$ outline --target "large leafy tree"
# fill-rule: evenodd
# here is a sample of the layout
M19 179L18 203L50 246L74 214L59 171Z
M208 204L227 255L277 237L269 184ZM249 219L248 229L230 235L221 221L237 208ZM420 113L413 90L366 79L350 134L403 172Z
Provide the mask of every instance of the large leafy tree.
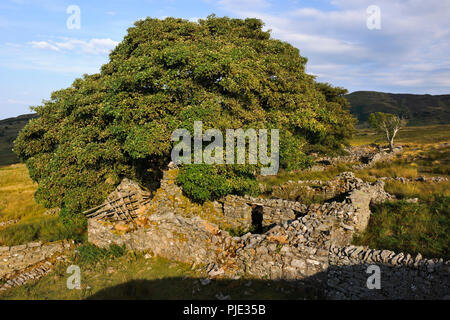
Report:
M158 169L168 163L172 147L171 134L178 127L193 131L193 121L203 121L203 131L213 127L222 130L229 128L280 128L281 165L289 169L296 169L308 163L303 152L307 146L322 145L332 149L339 148L349 136L353 127L353 120L347 110L347 103L342 97L346 90L315 82L314 77L305 73L306 58L301 56L298 49L285 42L271 39L269 31L262 31L263 23L257 19L241 19L219 18L213 15L196 23L174 18L139 20L128 32L124 39L111 53L109 62L101 67L101 72L75 80L71 87L52 93L51 99L34 108L40 117L29 122L15 142L15 152L27 163L31 177L39 184L36 199L48 207L60 206L72 212L78 212L102 201L124 177L136 179L146 184L156 181ZM208 170L216 174L226 172L228 186L220 190L236 190L228 185L242 171L248 179L249 170ZM202 175L194 175L184 180L191 182Z

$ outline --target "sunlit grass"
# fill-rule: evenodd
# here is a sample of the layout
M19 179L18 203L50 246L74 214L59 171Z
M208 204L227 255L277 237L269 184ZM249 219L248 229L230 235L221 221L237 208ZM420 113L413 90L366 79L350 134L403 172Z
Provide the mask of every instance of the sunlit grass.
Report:
M66 239L74 239L79 240L83 239L85 230L80 225L68 226L63 225L59 217L50 217L43 214L46 210L44 207L36 203L34 198L34 194L37 188L37 184L33 183L28 173L26 166L22 164L17 164L4 167L0 167L0 221L18 220L18 222L7 226L0 229L0 245L18 245L33 241L41 241L45 242Z
M361 178L365 180L370 180L370 177L374 177L378 178L383 177L398 178L396 177L415 178L418 176L418 171L417 167L409 164L405 164L393 162L385 163L387 162L378 163L372 167L366 169L360 170L356 172L356 176Z
M431 201L438 197L443 196L450 196L450 182L441 182L437 183L429 182L413 182L403 183L399 181L387 181L385 185L385 190L390 193L401 199L406 198L418 198L425 201Z
M69 239L80 241L86 240L86 231L82 225L64 225L59 217L39 217L16 224L12 225L0 230L0 246L2 245L11 246L23 244L36 241L49 242L60 240Z
M450 124L446 124L444 125L422 126L406 127L400 130L396 139L395 142L399 144L411 143L418 144L430 144L441 143L450 141ZM358 129L357 132L350 143L355 146L373 143L387 144L386 140L380 135L376 135L374 129L368 128L366 129Z
M26 166L22 164L16 164L4 167L0 167L0 221L4 221L16 219L23 221L36 218L42 215L46 209L42 206L35 203L34 194L37 188L37 184L33 183L28 173Z

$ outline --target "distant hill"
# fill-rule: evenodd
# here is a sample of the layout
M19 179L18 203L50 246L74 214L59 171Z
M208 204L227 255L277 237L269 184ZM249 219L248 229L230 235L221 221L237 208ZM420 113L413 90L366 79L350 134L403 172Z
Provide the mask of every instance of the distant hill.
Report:
M16 156L12 150L13 146L13 142L17 137L20 130L27 124L29 120L37 117L37 114L26 114L28 115L23 115L13 118L9 118L4 120L0 120L0 166L7 165L19 162L19 160Z
M407 125L419 125L446 124L450 123L450 95L430 95L426 94L422 95L412 94L397 94L369 91L357 91L345 96L351 105L351 113L358 118L360 123L367 121L369 115L374 112L380 112L391 113L405 116L409 120Z

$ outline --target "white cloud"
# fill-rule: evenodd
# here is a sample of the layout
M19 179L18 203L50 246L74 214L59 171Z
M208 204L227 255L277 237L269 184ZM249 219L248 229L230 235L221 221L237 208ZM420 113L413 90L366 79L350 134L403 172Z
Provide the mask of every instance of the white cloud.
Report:
M363 49L359 47L355 44L349 42L331 38L314 35L310 35L301 33L281 33L281 39L298 45L298 47L304 50L308 50L310 52L320 52L322 53L333 54L352 53L361 52Z
M55 51L60 51L60 47L59 49L58 47L53 45L48 42L44 41L31 41L30 43L33 48L45 49L49 49Z
M376 0L331 0L326 9L303 7L302 1L298 2L296 10L291 7L283 12L274 12L267 1L249 0L223 0L218 2L222 8L240 17L258 17L266 23L265 28L272 30L272 36L290 43L300 49L300 53L308 58L307 70L319 76L318 81L329 81L336 85L347 87L351 90L397 90L421 92L434 92L449 93L450 89L450 20L448 16L450 9L450 1L434 0L425 1L411 0ZM369 5L376 5L380 7L381 17L381 30L369 30L366 25L367 14L366 10Z
M6 102L10 104L19 105L30 105L34 102L33 101L29 100L23 100L11 99L7 99Z
M89 54L107 54L119 43L108 38L104 39L97 39L95 38L88 41L81 40L75 39L66 39L60 42L49 40L51 41L34 41L30 42L33 48L48 49L54 51L59 51L64 50L68 51L79 50L84 53Z

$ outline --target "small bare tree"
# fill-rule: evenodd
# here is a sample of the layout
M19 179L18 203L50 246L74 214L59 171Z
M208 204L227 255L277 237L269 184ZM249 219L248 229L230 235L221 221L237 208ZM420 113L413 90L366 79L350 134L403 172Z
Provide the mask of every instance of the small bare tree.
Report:
M380 133L384 134L389 144L390 151L393 151L394 145L394 139L399 130L406 124L406 120L397 116L397 115L387 113L378 112L370 114L368 120L371 126Z

